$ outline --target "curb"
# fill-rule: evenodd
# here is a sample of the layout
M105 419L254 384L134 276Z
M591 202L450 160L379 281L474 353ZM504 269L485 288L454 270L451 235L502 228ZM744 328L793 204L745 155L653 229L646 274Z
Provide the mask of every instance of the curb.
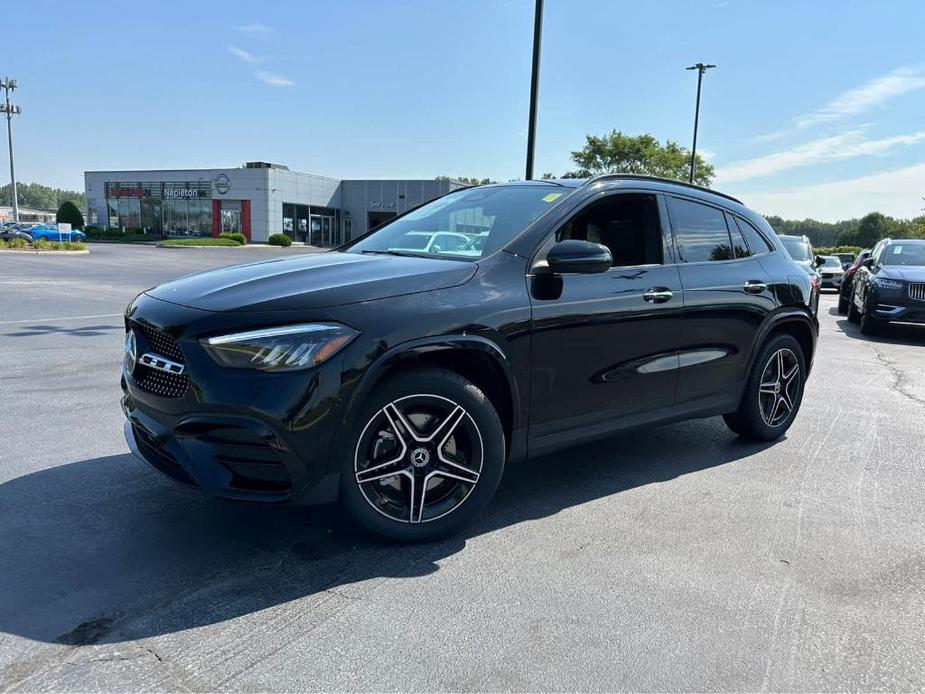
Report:
M85 255L90 253L89 249L83 250L46 250L24 249L0 249L0 254L22 254L45 255Z

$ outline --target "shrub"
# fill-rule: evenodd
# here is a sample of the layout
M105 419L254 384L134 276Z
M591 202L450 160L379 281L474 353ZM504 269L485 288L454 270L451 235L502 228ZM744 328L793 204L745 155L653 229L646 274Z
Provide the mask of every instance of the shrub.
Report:
M292 243L292 239L287 235L283 233L275 233L270 235L268 239L268 244L278 246L285 247L289 247Z
M73 229L83 229L84 225L84 219L82 213L72 201L66 200L59 206L56 216L56 221L60 223L70 223Z
M242 233L238 232L228 233L230 232L226 232L220 234L218 238L223 238L230 239L236 241L240 245L245 245L247 242L246 236Z
M20 238L14 238L7 243L7 247L13 249L25 249L30 247L29 243L26 239Z
M202 238L170 238L160 243L161 246L209 246L240 247L240 245L236 240L225 238L217 238L206 237Z

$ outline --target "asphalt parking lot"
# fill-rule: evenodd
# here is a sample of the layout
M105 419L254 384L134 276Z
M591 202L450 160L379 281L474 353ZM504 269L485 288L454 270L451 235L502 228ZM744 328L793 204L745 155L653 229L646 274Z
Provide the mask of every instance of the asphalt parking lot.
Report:
M800 416L784 441L760 446L736 439L717 418L634 432L509 469L499 495L476 526L457 539L414 547L381 545L348 528L335 508L261 507L214 500L172 484L127 455L119 399L123 307L141 289L194 270L303 250L242 249L179 250L95 245L90 256L0 256L0 689L6 690L749 690L919 690L925 687L925 326L892 326L880 337L869 340L835 311L835 294L822 297L820 345Z

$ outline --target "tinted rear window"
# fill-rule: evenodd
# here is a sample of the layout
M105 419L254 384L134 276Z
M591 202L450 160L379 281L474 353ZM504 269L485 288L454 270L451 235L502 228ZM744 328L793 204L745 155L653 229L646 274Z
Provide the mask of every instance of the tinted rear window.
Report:
M694 202L677 198L669 198L672 216L672 223L682 259L686 262L720 261L734 259L731 241L723 213L720 209Z

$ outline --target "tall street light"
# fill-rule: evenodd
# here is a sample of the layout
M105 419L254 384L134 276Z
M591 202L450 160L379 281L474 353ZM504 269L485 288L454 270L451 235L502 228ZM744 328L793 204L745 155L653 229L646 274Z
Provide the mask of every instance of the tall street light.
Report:
M0 86L5 92L5 102L0 105L0 113L5 114L8 122L8 135L12 199L13 219L17 222L19 221L18 212L18 200L14 165L12 135L12 116L22 113L20 107L10 103L10 92L17 88L17 81L8 77L4 77L0 82Z
M525 179L530 181L533 177L533 172L536 126L536 119L538 88L540 53L542 26L543 0L535 0L534 37L533 44L532 67L529 114Z
M706 70L717 67L713 64L706 64L699 62L694 65L684 68L687 70L697 70L698 74L693 139L690 167L689 182L693 184L696 162L696 151L699 116L701 89L702 78Z

